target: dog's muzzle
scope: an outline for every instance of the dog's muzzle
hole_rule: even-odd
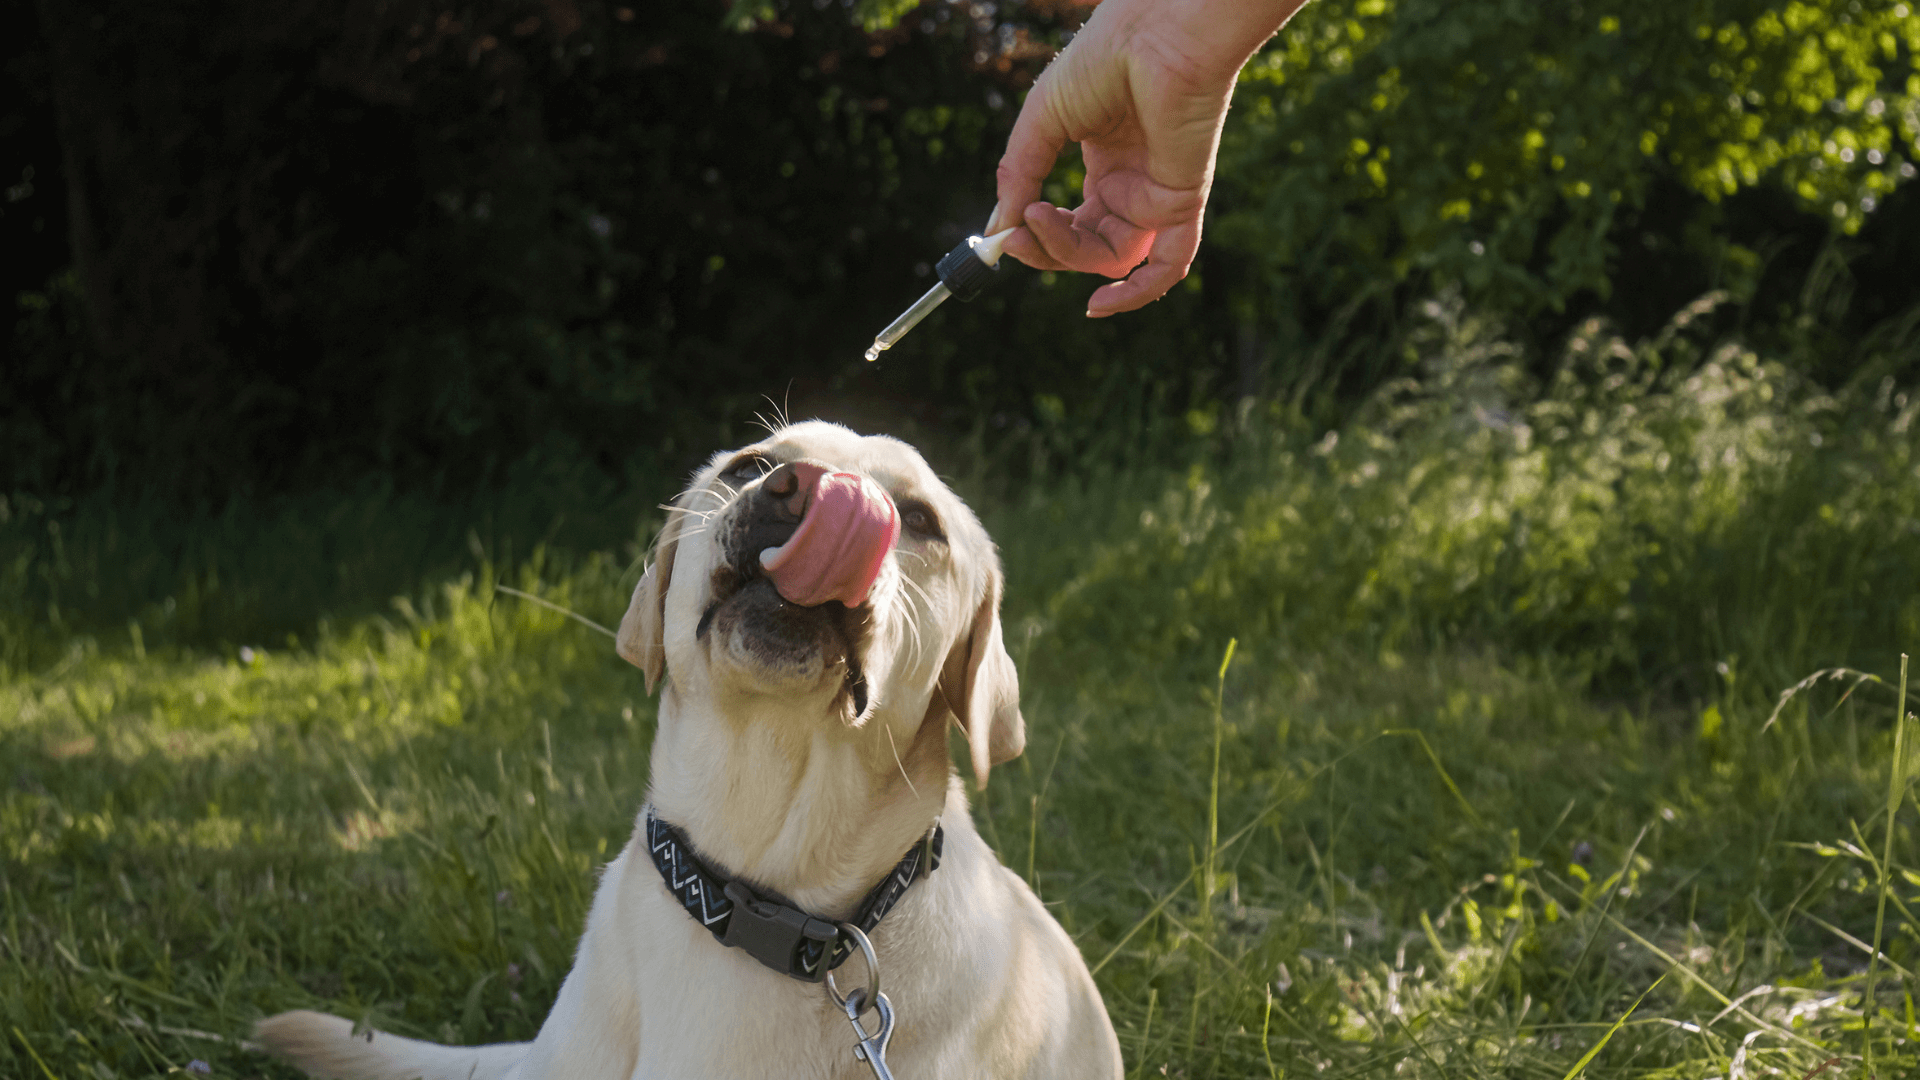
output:
[[[713,575],[710,607],[701,616],[695,635],[704,640],[712,626],[743,628],[758,641],[757,651],[770,660],[794,658],[821,648],[843,653],[847,669],[845,688],[854,719],[865,715],[869,695],[860,660],[871,632],[870,594],[899,535],[899,515],[890,497],[874,481],[852,473],[838,473],[811,462],[795,462],[775,468],[739,495],[722,525],[721,563]]]
[[[806,607],[837,600],[851,608],[864,605],[900,534],[899,512],[888,494],[877,482],[855,473],[830,471],[814,463],[800,462],[782,465],[767,476],[756,491],[765,493],[779,519],[798,518],[794,532],[782,545],[761,550],[759,560],[783,598]]]

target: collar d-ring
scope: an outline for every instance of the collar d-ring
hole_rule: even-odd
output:
[[[857,1012],[850,1012],[850,1017],[873,1007],[879,999],[880,984],[876,954],[868,937],[858,926],[848,922],[840,922],[838,926],[842,934],[851,939],[857,946],[867,966],[867,980],[865,988],[855,987],[853,993],[865,995],[856,1000]],[[826,976],[827,989],[834,1001],[844,1009],[848,1007],[850,996],[843,996],[838,990],[831,971]]]

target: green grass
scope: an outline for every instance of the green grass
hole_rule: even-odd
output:
[[[1920,839],[1895,745],[1898,653],[1920,643],[1920,489],[1913,403],[1894,385],[1823,394],[1751,354],[1671,339],[1630,348],[1592,327],[1551,384],[1528,385],[1495,333],[1437,307],[1422,389],[1394,388],[1331,437],[1281,413],[1191,420],[1184,448],[1006,490],[963,478],[1009,563],[1008,640],[1022,671],[1030,748],[976,803],[981,832],[1033,884],[1094,964],[1132,1074],[1198,1077],[1794,1077],[1915,1075]],[[487,1041],[531,1036],[563,979],[599,865],[626,840],[643,787],[654,705],[602,636],[562,614],[497,591],[505,583],[606,624],[623,608],[652,492],[589,542],[540,548],[537,513],[517,533],[529,557],[463,544],[458,513],[364,492],[334,496],[333,520],[274,509],[202,544],[187,571],[171,549],[103,510],[46,510],[0,523],[6,658],[0,709],[0,1075],[68,1078],[154,1075],[203,1059],[218,1076],[288,1076],[230,1042],[265,1012],[313,1005],[428,1038]],[[166,588],[212,580],[232,602],[162,635]],[[385,593],[379,553],[407,542],[413,578]],[[111,552],[151,561],[139,589]],[[289,646],[276,603],[304,612]]]

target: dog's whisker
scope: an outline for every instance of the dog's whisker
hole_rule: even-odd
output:
[[[917,608],[916,612],[901,616],[911,642],[913,663],[917,667],[924,659],[924,651],[919,628],[919,619],[911,616],[918,613],[931,613],[932,609],[931,599],[922,586],[904,574],[898,574],[898,579],[903,583],[903,594],[907,597],[909,605]]]
[[[756,410],[754,414],[755,420],[768,431],[770,436],[778,436],[780,428],[789,426],[784,408],[769,395],[762,394],[762,398],[766,402],[774,417],[774,421],[769,421],[765,415]]]
[[[682,529],[678,541],[682,543],[690,542],[711,532],[711,523],[704,521],[699,525]]]
[[[897,614],[895,618],[898,628],[894,636],[897,638],[904,637],[910,647],[910,655],[913,666],[918,666],[922,655],[917,620],[906,615]]]
[[[898,575],[900,580],[904,583],[905,587],[913,591],[923,600],[930,602],[930,598],[921,585],[908,575],[902,573]]]
[[[711,487],[696,488],[683,492],[680,498],[684,499],[696,496],[702,496],[713,500],[723,508],[738,492],[723,480],[716,479],[715,485],[726,489],[725,495]]]
[[[917,618],[908,619],[908,625],[912,647],[912,654],[914,663],[917,667],[925,658],[924,641],[920,626],[921,620]],[[930,611],[930,607],[923,604],[922,611]]]
[[[699,510],[683,507],[665,507],[668,511],[687,517],[696,518],[704,522],[708,520],[714,515],[720,513],[720,509],[708,510]]]
[[[681,518],[689,517],[704,518],[707,512],[699,511],[677,506],[666,505],[659,508],[667,513],[670,522],[677,516]]]
[[[930,605],[931,599],[924,586],[907,574],[903,573],[898,575],[906,588]]]
[[[886,733],[892,755],[900,774],[917,801],[919,797],[917,789],[904,767],[904,764],[898,753],[897,747],[890,727],[882,723],[883,729]]]
[[[921,585],[905,574],[898,575],[908,591],[909,595],[916,596],[922,605],[925,612],[931,614],[933,607],[932,601],[930,596]]]
[[[711,489],[706,487],[696,486],[690,486],[681,491],[676,497],[674,501],[677,503],[682,500],[702,495],[711,495]]]

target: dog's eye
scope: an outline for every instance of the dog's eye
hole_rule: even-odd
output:
[[[929,507],[916,501],[905,501],[898,504],[903,526],[908,530],[920,536],[938,539],[945,539],[938,520]]]
[[[722,475],[727,479],[747,483],[758,479],[777,467],[772,461],[755,453],[742,458],[732,463]]]

